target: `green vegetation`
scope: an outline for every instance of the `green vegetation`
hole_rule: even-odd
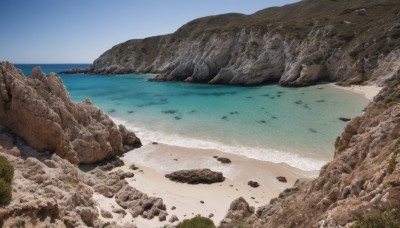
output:
[[[11,183],[13,177],[14,171],[13,167],[5,157],[0,155],[0,178],[4,179],[6,182]]]
[[[11,228],[24,228],[26,224],[27,223],[23,220],[17,220],[12,226],[11,224]]]
[[[396,156],[397,158],[396,154],[393,154],[389,161],[388,166],[388,171],[391,175],[394,172],[395,168],[398,163],[396,160]]]
[[[397,205],[397,206],[390,209],[380,214],[374,216],[364,217],[357,220],[354,225],[353,228],[389,228],[400,227],[400,205]]]
[[[191,219],[186,219],[177,225],[177,228],[214,228],[215,226],[212,220],[211,219],[199,216],[197,216]]]
[[[11,184],[14,172],[14,170],[12,166],[5,157],[0,155],[0,204],[4,204],[8,203],[11,199]]]

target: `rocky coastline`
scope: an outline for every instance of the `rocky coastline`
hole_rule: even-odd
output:
[[[365,84],[374,84],[381,85],[399,69],[398,59],[400,54],[397,48],[400,44],[400,33],[399,14],[395,9],[400,7],[399,2],[394,0],[367,1],[363,0],[345,2],[325,0],[321,1],[305,0],[294,4],[262,10],[250,15],[234,14],[226,14],[196,19],[186,24],[171,34],[127,41],[111,48],[94,61],[90,68],[80,71],[74,70],[70,73],[115,74],[138,73],[148,73],[159,74],[152,80],[161,81],[179,81],[201,83],[241,85],[255,85],[265,83],[278,83],[285,86],[307,86],[323,81],[335,82],[340,85]]]
[[[257,208],[252,206],[242,197],[235,198],[219,227],[352,227],[361,219],[384,214],[400,203],[400,138],[400,21],[399,2],[395,0],[320,1],[305,0],[291,5],[263,10],[251,15],[229,14],[198,19],[188,23],[172,34],[125,42],[115,46],[96,59],[90,69],[75,69],[69,73],[114,74],[133,73],[158,73],[154,80],[247,85],[274,82],[287,86],[304,86],[323,81],[333,81],[341,85],[374,83],[384,88],[366,108],[362,116],[349,120],[344,131],[336,140],[334,158],[321,169],[317,178],[292,180],[295,175],[274,176],[275,185],[286,186],[293,183],[267,204]],[[78,104],[72,102],[60,78],[54,73],[46,75],[37,67],[27,78],[9,62],[0,62],[0,155],[5,157],[14,168],[11,202],[0,206],[0,227],[135,227],[136,219],[166,222],[172,227],[177,224],[178,217],[168,212],[178,210],[174,205],[167,205],[163,199],[150,190],[146,193],[131,186],[144,170],[133,165],[129,171],[118,156],[141,146],[140,138],[121,125],[117,126],[111,119],[88,100]],[[234,195],[238,188],[220,173],[207,170],[185,170],[174,173],[172,180],[184,182],[178,184],[186,186],[194,176],[197,183],[212,183],[230,189],[229,194]],[[207,155],[210,160],[225,168],[239,163],[239,159],[231,156],[225,163]],[[252,193],[263,187],[252,178],[249,183]],[[211,205],[213,201],[196,200],[197,205]],[[148,183],[142,176],[139,185],[145,188]],[[211,172],[217,180],[209,180]],[[152,186],[160,187],[157,179]],[[173,151],[164,156],[172,156]]]

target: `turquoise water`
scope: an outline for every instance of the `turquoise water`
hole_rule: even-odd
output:
[[[323,85],[300,88],[287,88],[274,85],[247,87],[177,83],[149,82],[150,75],[134,75],[112,76],[86,75],[60,75],[74,101],[78,102],[88,98],[109,115],[117,121],[125,124],[133,129],[145,143],[155,141],[163,143],[188,147],[217,149],[227,152],[239,154],[249,157],[278,163],[285,162],[292,166],[306,170],[317,170],[327,161],[331,159],[334,151],[334,142],[336,138],[343,130],[345,123],[337,118],[342,117],[350,118],[361,114],[363,109],[370,102],[361,95],[338,89],[328,85]],[[26,73],[30,73],[30,68],[25,65],[17,65]],[[54,66],[42,66],[43,71],[54,70]]]

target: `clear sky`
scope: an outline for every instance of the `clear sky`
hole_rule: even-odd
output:
[[[130,39],[172,33],[184,24],[195,18],[224,13],[235,12],[249,14],[271,6],[279,6],[299,1],[297,0],[0,0],[0,61],[6,60],[16,63],[90,63],[112,46]]]

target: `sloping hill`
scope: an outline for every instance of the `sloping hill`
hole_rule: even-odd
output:
[[[206,83],[235,84],[250,85],[271,82],[278,82],[283,85],[294,86],[309,85],[322,80],[333,81],[346,85],[371,81],[379,84],[392,76],[393,69],[399,69],[400,25],[400,2],[395,0],[380,0],[376,1],[364,0],[306,0],[294,4],[262,10],[251,15],[235,14],[228,14],[206,17],[194,20],[184,25],[173,34],[126,41],[113,47],[93,62],[90,72],[103,74],[140,73],[159,73],[157,80],[199,82]]]

